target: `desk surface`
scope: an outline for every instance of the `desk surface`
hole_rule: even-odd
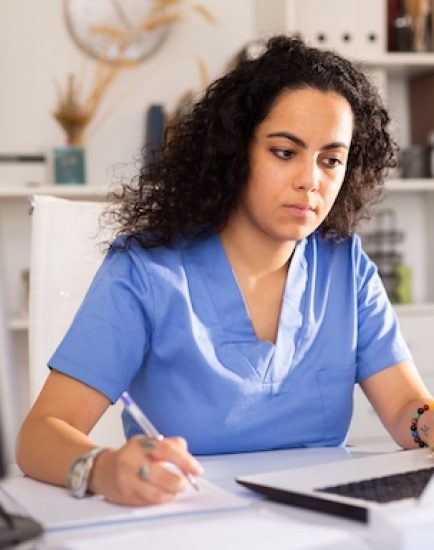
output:
[[[340,460],[351,460],[366,454],[360,450],[350,452],[344,449],[323,449],[300,449],[199,457],[205,471],[205,477],[210,481],[231,492],[249,499],[251,505],[245,510],[190,516],[180,516],[163,519],[123,523],[114,525],[55,532],[45,535],[41,548],[53,550],[63,548],[96,550],[108,547],[107,542],[120,544],[125,541],[128,550],[147,546],[146,540],[155,550],[173,550],[195,549],[254,550],[258,548],[307,549],[340,550],[348,547],[348,538],[340,546],[336,543],[329,545],[323,543],[321,538],[325,529],[351,536],[351,550],[366,550],[370,548],[368,528],[362,524],[269,501],[234,482],[237,476],[294,467],[299,467]],[[265,541],[251,540],[255,535],[255,528],[259,535],[270,533],[274,535],[281,530],[281,537],[269,547]],[[296,540],[292,537],[287,533],[294,533]],[[318,535],[315,541],[315,531]]]

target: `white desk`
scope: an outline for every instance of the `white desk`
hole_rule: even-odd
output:
[[[249,499],[252,503],[246,510],[189,516],[180,516],[163,519],[122,523],[94,528],[69,530],[46,534],[41,544],[37,547],[51,550],[63,548],[66,543],[76,540],[87,543],[86,548],[93,549],[107,547],[107,536],[121,543],[124,539],[128,550],[136,548],[152,548],[152,550],[193,550],[197,549],[214,550],[249,550],[253,547],[251,542],[243,544],[243,538],[248,539],[250,524],[254,533],[255,526],[262,517],[273,518],[287,528],[288,523],[297,535],[297,540],[285,535],[278,543],[273,542],[273,550],[286,549],[299,549],[348,550],[366,550],[370,548],[368,528],[363,524],[353,521],[295,508],[290,506],[269,501],[237,484],[234,480],[236,476],[293,467],[298,467],[339,460],[356,460],[361,453],[352,451],[352,455],[343,449],[297,449],[280,451],[201,457],[200,461],[204,467],[206,478],[225,489]],[[318,539],[317,544],[308,546],[303,544],[324,526],[331,527],[352,536],[351,547],[347,541],[341,545],[324,546]],[[254,544],[254,548],[268,550],[270,547],[265,539]],[[143,538],[141,545],[132,544],[132,533]],[[217,532],[219,541],[215,541]]]

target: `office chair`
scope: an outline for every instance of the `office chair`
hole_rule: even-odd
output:
[[[69,326],[95,273],[102,261],[104,253],[102,243],[110,237],[107,230],[102,230],[99,226],[99,217],[105,206],[104,202],[93,202],[75,201],[46,196],[34,196],[30,203],[32,219],[31,255],[30,262],[29,329],[29,376],[30,402],[34,402],[49,373],[47,363]],[[91,436],[98,445],[118,447],[125,441],[120,415],[122,407],[118,404],[110,407],[91,432]]]

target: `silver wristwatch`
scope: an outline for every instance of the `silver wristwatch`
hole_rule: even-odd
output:
[[[90,474],[95,460],[100,453],[107,449],[102,447],[97,447],[88,452],[78,457],[73,463],[68,471],[67,482],[67,486],[73,496],[77,498],[83,498],[88,491],[88,486]]]

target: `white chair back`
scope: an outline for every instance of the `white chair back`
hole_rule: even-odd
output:
[[[102,261],[104,252],[102,243],[111,237],[106,230],[101,230],[99,223],[100,216],[106,204],[102,202],[75,201],[46,196],[36,196],[33,199],[30,271],[29,322],[29,383],[31,404],[36,399],[49,373],[47,362],[64,335],[76,312],[95,273]],[[110,446],[120,446],[124,440],[120,416],[120,404],[111,407],[94,428],[91,435],[99,445]]]

